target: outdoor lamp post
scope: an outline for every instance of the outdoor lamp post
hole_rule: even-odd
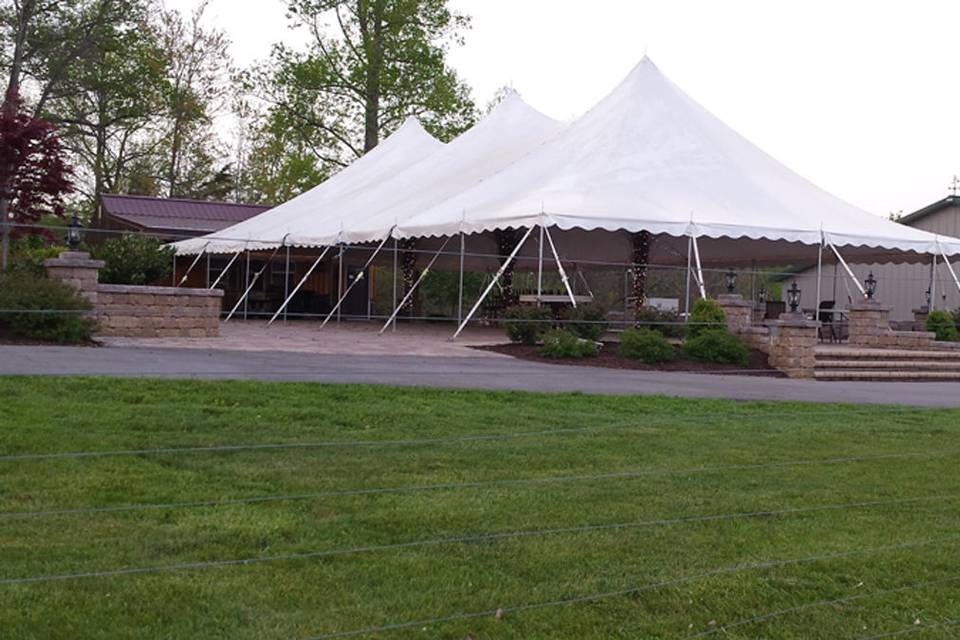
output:
[[[725,273],[725,279],[726,287],[728,294],[733,294],[736,288],[737,280],[737,272],[732,268]]]
[[[868,300],[872,300],[876,292],[877,285],[877,281],[871,271],[868,276],[864,283],[865,287],[865,294]]]
[[[67,226],[66,241],[68,246],[71,251],[76,251],[79,247],[81,239],[83,227],[79,220],[79,219],[75,212],[68,227]]]
[[[795,280],[787,292],[788,305],[789,305],[791,313],[796,313],[800,305],[801,295],[802,292]]]
[[[758,294],[758,298],[760,303],[766,303],[766,298],[767,294],[765,288],[761,287],[759,290]]]

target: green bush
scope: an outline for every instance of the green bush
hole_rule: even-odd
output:
[[[649,364],[656,364],[673,360],[675,355],[673,346],[659,332],[648,329],[631,329],[623,332],[618,353],[622,357],[637,359]]]
[[[599,305],[594,303],[579,306],[568,310],[565,315],[564,327],[585,340],[598,341],[606,333],[608,326],[606,309]]]
[[[47,274],[43,263],[47,260],[58,257],[67,248],[62,246],[50,246],[48,239],[35,235],[28,235],[16,239],[11,243],[10,252],[10,272],[23,273],[38,278],[43,278]]]
[[[163,246],[158,239],[140,235],[128,235],[108,240],[92,249],[93,258],[106,261],[106,266],[99,272],[99,282],[113,284],[148,285],[167,282],[171,276],[174,248],[167,246]]]
[[[695,338],[706,332],[721,329],[726,330],[726,318],[723,310],[717,301],[710,299],[701,299],[696,302],[690,315],[690,321],[687,331],[688,337]]]
[[[598,352],[598,346],[594,341],[584,340],[571,331],[559,329],[549,331],[543,335],[543,345],[540,350],[540,354],[545,357],[560,359],[594,357]]]
[[[528,345],[535,345],[540,339],[542,335],[552,328],[552,317],[549,309],[532,306],[515,306],[507,309],[503,315],[506,320],[505,329],[507,335],[512,342]]]
[[[25,338],[64,344],[88,342],[96,328],[96,323],[82,312],[92,309],[91,303],[69,286],[61,282],[37,277],[28,273],[12,273],[0,276],[0,324],[7,327],[15,334]]]
[[[667,310],[663,310],[653,307],[645,307],[635,314],[635,317],[638,328],[645,328],[657,331],[666,337],[672,337],[681,338],[686,335],[686,326],[682,321],[678,312]]]
[[[943,341],[954,342],[960,339],[953,316],[949,312],[943,311],[932,311],[927,318],[926,327],[927,331],[934,332],[938,341]]]
[[[749,349],[735,336],[724,329],[714,329],[703,331],[698,335],[687,339],[683,346],[683,354],[687,359],[702,362],[735,364],[745,368],[749,363]]]

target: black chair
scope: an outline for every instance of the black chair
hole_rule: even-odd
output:
[[[822,342],[828,334],[830,343],[840,341],[840,336],[836,326],[834,309],[836,304],[835,300],[827,300],[820,303],[817,314],[817,320],[821,323],[818,332],[818,337]]]

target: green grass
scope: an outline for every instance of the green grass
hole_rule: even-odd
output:
[[[913,638],[954,638],[960,627],[925,626],[960,618],[960,412],[843,406],[422,390],[268,383],[73,379],[0,378],[0,464],[0,638],[299,638],[476,612],[480,617],[405,627],[368,638],[680,638],[817,601],[845,599],[718,631],[711,638],[858,638],[922,625]],[[233,451],[29,459],[31,454],[253,444],[425,440],[416,442]],[[12,584],[15,579],[366,548],[351,553],[149,573]],[[18,517],[9,513],[319,493],[322,497],[243,504]],[[636,591],[561,605],[524,607],[632,589]],[[453,538],[470,540],[393,548],[368,547]],[[773,511],[765,515],[695,520],[690,517]],[[569,528],[619,523],[635,526],[573,531]],[[835,555],[831,558],[755,567],[749,565]],[[864,502],[884,502],[855,508],[804,509]],[[495,534],[568,529],[511,538]],[[382,488],[399,490],[358,494],[350,491]],[[931,581],[938,584],[875,594]],[[467,436],[510,436],[484,440]]]

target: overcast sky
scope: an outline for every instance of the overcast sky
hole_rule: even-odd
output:
[[[763,0],[451,0],[454,6],[474,18],[464,47],[453,50],[450,61],[473,88],[478,104],[484,105],[500,85],[513,85],[531,105],[554,117],[572,120],[605,96],[647,52],[663,72],[701,104],[760,147],[818,185],[873,213],[910,212],[945,196],[954,174],[960,173],[960,63],[960,2],[945,0],[807,0],[794,2]],[[284,0],[210,0],[209,22],[227,31],[233,42],[233,55],[241,67],[268,56],[272,43],[301,44],[306,36],[287,30]],[[198,0],[166,0],[169,7],[190,10]]]

